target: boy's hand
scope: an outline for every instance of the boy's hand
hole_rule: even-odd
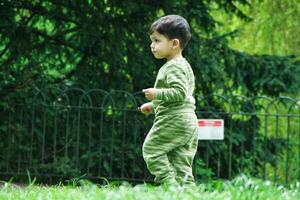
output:
[[[144,92],[145,96],[149,101],[153,100],[155,96],[155,91],[157,91],[153,88],[146,88],[148,89],[143,89],[142,92]]]
[[[152,113],[153,111],[153,110],[152,106],[150,102],[146,103],[144,103],[140,108],[140,110],[142,113],[147,115]]]

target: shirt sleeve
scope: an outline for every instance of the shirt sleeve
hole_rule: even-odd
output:
[[[166,73],[166,82],[167,88],[163,88],[157,89],[156,93],[154,98],[166,102],[173,102],[184,101],[186,98],[188,85],[187,74],[185,70],[182,66],[176,65],[171,65],[167,68]]]

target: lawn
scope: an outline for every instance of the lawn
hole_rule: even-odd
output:
[[[213,181],[208,184],[198,184],[197,187],[191,188],[179,188],[159,186],[153,186],[145,184],[137,185],[133,186],[127,183],[123,183],[120,185],[110,184],[103,186],[96,185],[86,180],[81,180],[76,183],[77,187],[73,184],[66,185],[60,184],[56,186],[44,186],[33,184],[26,186],[17,186],[14,184],[6,182],[2,182],[0,193],[0,200],[17,200],[22,199],[26,200],[41,199],[73,200],[82,199],[93,199],[97,200],[106,199],[116,200],[120,199],[125,200],[169,200],[173,199],[184,200],[199,200],[203,199],[224,200],[228,199],[239,200],[253,199],[258,200],[262,199],[277,200],[277,199],[288,200],[293,200],[300,199],[300,183],[298,182],[287,186],[277,185],[267,181],[263,181],[259,179],[249,178],[243,175],[231,181]]]

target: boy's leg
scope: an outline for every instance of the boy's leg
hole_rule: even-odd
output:
[[[155,175],[155,181],[157,182],[171,184],[177,184],[175,177],[176,175],[172,165],[169,160],[167,154],[174,149],[187,143],[191,138],[190,131],[188,136],[185,133],[186,120],[183,120],[181,115],[174,115],[172,116],[160,117],[156,119],[154,124],[147,136],[143,145],[143,156],[149,170],[151,174]]]
[[[194,177],[192,171],[193,160],[195,156],[197,150],[198,142],[198,138],[196,129],[193,137],[186,144],[175,149],[169,153],[168,154],[169,160],[170,160],[176,174],[176,179],[180,184],[185,185],[195,185]]]

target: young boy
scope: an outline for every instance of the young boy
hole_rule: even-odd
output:
[[[193,95],[195,84],[195,79],[192,69],[186,59],[182,56],[182,52],[191,37],[190,28],[188,23],[183,17],[176,15],[168,15],[159,19],[152,24],[149,31],[151,42],[150,48],[155,58],[160,59],[164,58],[168,61],[159,69],[154,88],[143,89],[145,96],[150,102],[143,104],[140,109],[142,113],[146,114],[155,113],[155,118],[154,123],[145,140],[143,146],[143,156],[149,170],[155,177],[155,182],[171,185],[178,185],[195,184],[192,172],[192,165],[198,144],[196,126],[197,128],[197,118],[195,114],[195,100]]]

